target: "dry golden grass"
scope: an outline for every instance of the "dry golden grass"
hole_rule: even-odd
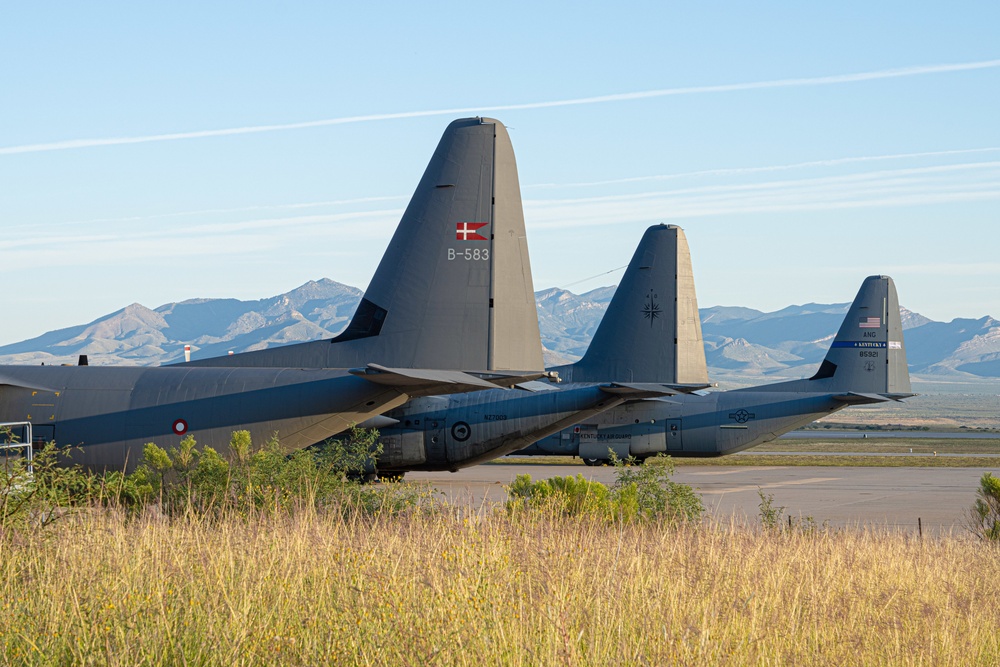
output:
[[[304,511],[279,517],[169,520],[149,516],[131,521],[109,512],[82,513],[38,534],[17,533],[0,537],[0,660],[5,664],[87,664],[142,665],[211,664],[507,665],[826,664],[997,665],[1000,658],[1000,552],[968,539],[948,538],[919,541],[907,536],[864,532],[769,533],[731,526],[616,525],[541,514],[465,519],[448,513],[351,521]]]

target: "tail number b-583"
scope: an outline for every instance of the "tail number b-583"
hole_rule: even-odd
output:
[[[460,259],[468,261],[489,260],[490,256],[490,249],[472,249],[468,248],[462,249],[448,248],[448,261]]]

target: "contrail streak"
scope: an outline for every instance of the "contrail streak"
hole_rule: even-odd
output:
[[[630,177],[587,182],[545,183],[523,185],[522,189],[542,188],[588,187],[654,181],[661,181],[706,176],[746,175],[750,174],[792,170],[804,168],[840,166],[847,164],[930,157],[952,156],[992,152],[1000,152],[1000,146],[983,148],[931,151],[871,156],[849,157],[809,161],[780,165],[749,167],[719,168],[669,174]]]
[[[495,111],[523,110],[607,103],[670,96],[690,95],[776,88],[843,84],[874,80],[1000,67],[1000,59],[984,61],[900,68],[830,76],[786,79],[730,84],[673,88],[552,101],[504,105],[495,105],[353,116],[292,123],[126,137],[82,139],[4,147],[0,148],[1,155],[168,141],[249,134],[378,121],[446,115],[467,114]]]

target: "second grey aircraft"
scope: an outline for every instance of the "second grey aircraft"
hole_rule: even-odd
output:
[[[398,475],[408,470],[453,470],[517,451],[516,444],[536,440],[518,454],[568,454],[582,457],[589,464],[606,463],[611,456],[641,460],[661,452],[679,456],[718,456],[751,447],[847,406],[902,399],[911,395],[895,287],[889,277],[875,276],[866,280],[823,364],[813,378],[736,391],[707,392],[707,370],[688,247],[681,228],[659,225],[646,231],[584,358],[574,364],[551,369],[570,382],[560,387],[531,382],[534,395],[489,391],[475,394],[418,398],[386,414],[397,422],[381,430],[384,453],[379,463],[380,475]],[[573,427],[556,431],[556,427],[573,419],[572,400],[613,394],[616,400],[575,421]]]

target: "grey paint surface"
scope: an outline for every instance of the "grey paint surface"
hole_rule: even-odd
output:
[[[404,378],[397,387],[373,382],[341,370],[184,368],[60,367],[0,367],[0,421],[32,421],[36,436],[54,440],[62,446],[80,446],[73,460],[90,466],[118,468],[137,465],[144,443],[155,442],[163,447],[176,446],[184,435],[193,434],[200,444],[227,453],[232,430],[248,430],[258,445],[277,433],[287,451],[302,448],[324,440],[364,420],[402,404],[412,395],[483,389],[482,380],[472,377],[462,384],[463,373],[453,372],[427,380]]]
[[[705,354],[695,290],[690,251],[683,230],[675,225],[656,225],[646,230],[584,357],[574,364],[552,368],[567,382],[651,382],[708,384]]]
[[[673,477],[674,481],[691,485],[700,493],[711,516],[722,521],[731,518],[753,525],[759,524],[759,489],[774,496],[774,506],[786,506],[786,512],[796,518],[811,516],[819,524],[827,522],[834,527],[859,527],[886,528],[916,534],[918,517],[922,522],[925,533],[948,533],[965,536],[964,513],[971,505],[982,474],[991,470],[979,468],[948,468],[768,467],[680,466]],[[408,481],[430,484],[442,493],[442,497],[474,509],[486,509],[507,499],[504,485],[511,483],[518,474],[530,474],[534,480],[579,474],[606,484],[614,484],[613,468],[585,468],[576,466],[504,464],[499,462],[451,473],[410,473]]]
[[[674,391],[663,385],[624,386],[609,383],[601,385],[577,385],[569,389],[528,394],[517,391],[486,391],[468,395],[435,396],[415,399],[387,414],[397,423],[380,428],[380,439],[385,451],[378,462],[378,471],[383,474],[420,470],[455,470],[491,460],[522,448],[543,437],[622,405],[632,398],[665,394]]]
[[[433,155],[364,296],[382,316],[379,335],[363,337],[339,336],[330,340],[296,344],[242,354],[198,360],[187,365],[234,367],[350,368],[372,363],[401,367],[471,370],[539,370],[544,367],[515,158],[507,131],[499,121],[486,118],[457,119],[448,126]],[[371,329],[361,306],[345,333]]]

